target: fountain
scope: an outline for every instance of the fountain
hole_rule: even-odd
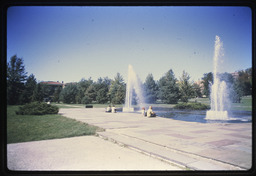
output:
[[[123,112],[133,112],[134,110],[133,104],[135,103],[134,100],[135,95],[136,97],[136,101],[139,106],[142,106],[144,102],[143,93],[142,85],[140,80],[133,69],[132,65],[129,65],[128,68],[128,81],[126,87],[126,93],[125,104],[123,108]]]
[[[219,74],[219,63],[220,59],[223,54],[222,53],[223,48],[222,47],[223,44],[222,43],[219,36],[216,36],[215,41],[214,64],[213,62],[213,67],[214,65],[213,74],[213,83],[211,86],[211,108],[210,110],[206,112],[206,118],[204,119],[215,120],[226,120],[230,119],[228,117],[227,105],[229,105],[230,104],[228,96],[228,92],[226,82],[224,81],[220,81]]]
[[[216,36],[213,63],[213,84],[210,84],[211,90],[211,109],[205,113],[205,110],[183,110],[175,109],[170,107],[162,106],[158,106],[154,108],[154,112],[160,117],[189,122],[210,123],[251,123],[253,117],[251,111],[241,110],[230,110],[231,104],[232,104],[230,100],[229,95],[230,90],[228,82],[222,81],[223,79],[221,72],[222,69],[220,68],[223,54],[223,45],[219,37],[220,36]]]
[[[219,63],[221,63],[222,55],[222,43],[217,35],[216,37],[215,44],[214,64],[213,80],[213,84],[211,84],[211,109],[205,113],[205,110],[180,110],[169,107],[159,105],[156,107],[154,107],[154,111],[159,116],[157,117],[167,118],[189,122],[208,123],[252,123],[252,111],[234,110],[230,111],[229,107],[231,104],[229,100],[229,95],[228,86],[227,82],[223,81],[222,80],[220,72],[221,69]],[[128,67],[128,79],[126,87],[126,97],[125,104],[123,108],[123,112],[134,112],[134,108],[135,100],[142,108],[144,102],[143,91],[140,80],[134,71],[132,66],[130,64]]]

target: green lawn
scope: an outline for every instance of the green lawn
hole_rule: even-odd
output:
[[[244,98],[243,96],[240,103],[231,103],[231,110],[249,111],[252,111],[252,97],[250,96],[245,96]],[[199,98],[198,97],[197,102],[203,103],[209,105],[210,105],[210,101],[209,98]],[[190,99],[191,102],[195,102],[195,99]]]
[[[18,106],[7,106],[7,143],[12,143],[32,141],[70,137],[86,135],[94,135],[98,131],[104,130],[94,126],[93,126],[59,115],[41,115],[43,116],[35,115],[16,115],[15,111],[18,111]],[[246,97],[242,97],[241,103],[231,103],[231,110],[252,111],[252,99],[251,95]],[[61,108],[72,108],[83,107],[86,105],[80,104],[57,104],[53,103]],[[174,104],[146,104],[145,107],[146,108],[151,105],[154,107],[174,107]],[[198,98],[197,102],[203,103],[209,105],[210,103],[209,98]],[[106,108],[109,104],[92,104],[94,108]],[[117,109],[123,107],[123,105],[116,105]],[[190,102],[194,102],[196,100],[191,98]]]
[[[52,103],[52,105],[55,105],[59,107],[60,108],[85,108],[85,104],[72,104],[56,103]],[[93,108],[106,108],[110,105],[108,104],[96,104],[92,103],[94,104],[90,104],[88,105],[93,105]],[[118,104],[114,106],[117,108],[120,108],[124,106],[122,104]]]
[[[98,131],[102,131],[103,129],[80,122],[72,119],[70,119],[60,115],[16,115],[15,111],[18,110],[18,106],[7,106],[7,143],[16,143],[21,142],[34,141],[50,139],[64,138],[69,137],[88,135],[94,135]]]
[[[250,96],[245,96],[247,97],[242,97],[241,103],[232,103],[231,106],[231,110],[251,111],[252,111],[252,97]],[[58,103],[52,103],[55,105],[61,108],[83,108],[86,106],[83,104],[63,104],[61,103],[57,104]],[[165,104],[157,103],[155,104],[145,104],[145,106],[146,110],[149,106],[157,107],[161,107],[172,108],[176,105],[174,104]],[[200,103],[207,104],[205,105],[210,105],[210,101],[209,98],[198,98],[197,100],[195,99],[190,99],[189,102],[195,102],[195,100]],[[105,108],[110,104],[90,104],[93,105],[93,108]],[[120,108],[124,106],[122,104],[118,104],[117,103],[116,108]],[[137,106],[136,106],[134,107],[139,107]],[[179,103],[181,103],[180,101]]]
[[[60,108],[80,108],[85,106],[81,104],[70,104],[56,103],[51,103],[51,105],[54,105],[59,107]]]
[[[242,97],[241,102],[239,103],[232,103],[232,110],[241,110],[248,111],[252,111],[252,97],[250,96],[245,96],[247,97]]]

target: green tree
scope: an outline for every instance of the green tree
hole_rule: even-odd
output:
[[[240,103],[241,99],[241,98],[243,95],[243,91],[239,85],[239,84],[236,80],[232,86],[231,90],[230,91],[230,100],[234,103]]]
[[[111,82],[110,89],[109,87],[109,92],[108,94],[110,98],[110,102],[114,104],[120,104],[124,103],[125,99],[125,84],[121,75],[119,74],[121,73],[117,73],[116,77]]]
[[[32,99],[32,101],[35,101],[42,102],[44,97],[44,94],[40,83],[39,82],[36,86],[36,87],[33,92]]]
[[[107,101],[109,100],[107,95],[108,89],[99,89],[101,90],[97,91],[97,94],[96,99],[97,103],[102,104],[109,102]]]
[[[192,87],[193,85],[194,95],[197,97],[202,97],[202,93],[200,85],[196,84],[198,83],[193,83]]]
[[[36,80],[35,76],[32,74],[27,78],[24,89],[21,96],[21,100],[22,104],[27,103],[33,102],[32,101],[33,93],[36,88],[37,83]]]
[[[57,87],[57,89],[56,87],[53,95],[53,100],[54,102],[58,102],[59,104],[60,100],[60,95],[62,88],[61,87]]]
[[[71,84],[73,83],[69,84],[63,89],[62,90],[60,94],[60,98],[62,102],[63,100],[63,103],[65,103],[69,104],[74,103],[72,104],[76,103],[76,96],[78,91],[77,86],[76,84]]]
[[[204,87],[203,91],[203,95],[205,95],[207,97],[211,96],[210,95],[210,82],[212,85],[213,81],[213,76],[212,72],[208,72],[210,73],[205,73],[202,79],[203,81],[203,87]]]
[[[232,75],[233,74],[228,73],[224,72],[226,73],[222,73],[218,75],[220,80],[221,81],[225,81],[227,88],[228,91],[226,97],[227,95],[228,99],[235,103],[240,102],[242,94],[241,94],[240,90],[236,89],[238,88],[236,82],[235,84],[234,79]]]
[[[164,103],[171,104],[176,104],[178,101],[180,97],[179,87],[178,86],[176,82],[177,82],[177,78],[176,80],[175,76],[173,72],[171,68],[162,78],[160,78],[158,85],[159,83],[159,97]]]
[[[252,93],[252,71],[253,70],[249,69],[244,70],[246,71],[242,70],[238,72],[238,76],[236,80],[237,88],[241,92],[242,96],[244,96],[251,95]]]
[[[21,104],[21,95],[23,91],[25,86],[24,84],[26,80],[27,76],[27,72],[25,72],[25,67],[23,63],[23,59],[21,58],[19,58],[15,55],[11,57],[10,61],[7,65],[7,104],[12,105]]]
[[[76,102],[79,103],[87,104],[89,102],[82,101],[83,99],[84,98],[84,100],[87,99],[83,97],[85,96],[86,91],[91,84],[93,84],[93,82],[90,77],[88,80],[87,80],[83,78],[84,79],[81,79],[77,85],[78,92],[77,93],[76,98]]]
[[[224,73],[219,74],[219,77],[220,81],[225,81],[228,87],[232,85],[233,85],[234,81],[234,79],[232,75],[232,74],[226,72]]]
[[[149,103],[155,103],[157,99],[158,91],[158,86],[155,81],[152,74],[149,74],[146,78],[144,85],[145,94],[146,98],[146,102]]]
[[[96,101],[96,98],[97,94],[95,84],[94,83],[90,85],[87,89],[85,93],[85,97],[87,97],[88,104],[89,103],[93,103],[91,102]]]
[[[91,99],[86,95],[82,98],[81,103],[83,104],[87,104],[91,103]]]
[[[251,95],[252,93],[252,68],[249,68],[245,70],[240,70],[238,73],[238,77],[233,80],[233,83],[232,88],[230,92],[230,96],[231,100],[235,103],[240,103],[242,95],[243,96]]]
[[[103,78],[99,78],[95,86],[96,86],[96,93],[97,91],[96,99],[97,103],[103,104],[108,102],[109,100],[108,94],[109,88],[111,81],[111,80],[106,77],[107,78],[101,79]]]
[[[186,102],[187,103],[190,98],[192,98],[193,95],[194,97],[194,91],[192,85],[189,80],[190,78],[189,74],[187,72],[183,71],[183,73],[180,79],[179,84],[180,96],[182,97],[180,97],[182,102]]]
[[[244,71],[248,74],[248,78],[251,85],[252,87],[252,68],[249,68]],[[255,73],[255,72],[254,71],[254,73]]]

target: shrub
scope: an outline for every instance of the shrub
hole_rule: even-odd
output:
[[[88,104],[92,103],[92,101],[86,94],[82,99],[81,103],[84,104]]]
[[[173,108],[180,109],[185,109],[200,110],[205,110],[210,108],[209,106],[201,103],[194,103],[190,102],[192,103],[182,103],[178,104]]]
[[[54,105],[47,104],[43,102],[34,102],[30,103],[20,107],[18,111],[16,111],[16,114],[19,115],[37,115],[54,114],[58,114],[59,108],[56,106],[52,106]]]

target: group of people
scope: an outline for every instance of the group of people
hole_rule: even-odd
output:
[[[142,115],[148,117],[156,117],[156,113],[154,112],[153,111],[152,106],[149,106],[149,110],[148,108],[147,112],[143,106],[142,111]],[[114,105],[113,106],[109,105],[106,109],[106,111],[104,112],[110,113],[113,112],[111,113],[116,113],[116,109]]]
[[[152,117],[156,117],[156,113],[154,112],[153,111],[152,106],[149,106],[149,108],[146,112],[144,106],[142,109],[142,114],[143,116]]]
[[[106,110],[106,112],[111,113],[109,112],[116,113],[116,109],[114,105],[111,107],[111,105],[109,105]]]

